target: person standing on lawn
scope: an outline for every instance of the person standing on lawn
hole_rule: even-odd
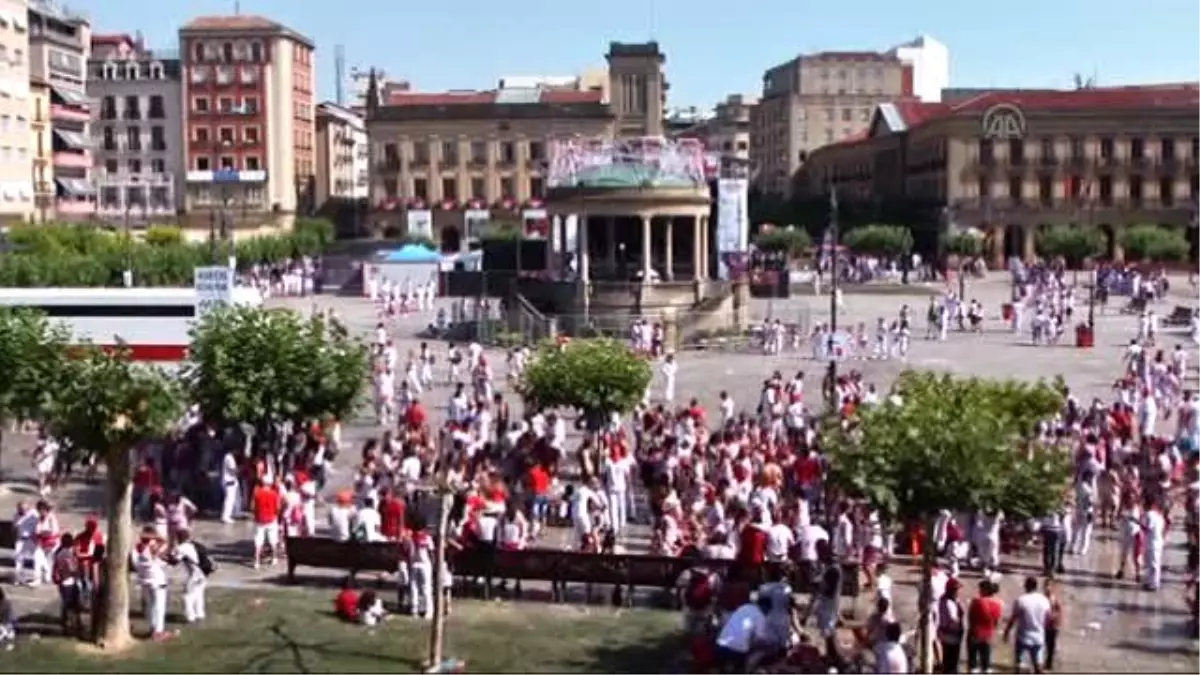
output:
[[[206,618],[206,599],[207,575],[202,562],[201,551],[192,539],[190,530],[184,529],[175,531],[176,542],[175,557],[183,566],[187,574],[184,595],[184,610],[186,622],[190,624],[202,621]]]

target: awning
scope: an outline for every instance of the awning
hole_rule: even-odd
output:
[[[60,87],[53,87],[52,85],[51,89],[54,95],[61,99],[61,103],[67,105],[83,107],[88,105],[89,101],[86,93]]]
[[[72,178],[56,178],[56,183],[67,193],[74,196],[86,196],[94,193],[94,188],[86,179]]]
[[[82,133],[59,129],[54,129],[53,132],[69,149],[78,150],[83,150],[89,148],[88,140]]]

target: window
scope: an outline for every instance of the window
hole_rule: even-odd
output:
[[[236,170],[237,167],[236,158],[232,156],[220,156],[220,169],[225,171]]]
[[[1143,177],[1139,175],[1131,175],[1128,179],[1128,187],[1130,203],[1136,206],[1141,205],[1144,199],[1144,186]]]
[[[486,143],[479,141],[473,141],[470,146],[471,158],[471,163],[481,165],[486,164],[487,158],[487,150]]]
[[[458,201],[458,189],[456,179],[452,178],[442,178],[442,199],[445,200]]]
[[[510,141],[505,141],[500,144],[500,160],[502,163],[511,164],[516,161],[516,155],[515,144]]]
[[[1084,140],[1078,137],[1071,137],[1069,141],[1070,151],[1069,149],[1071,161],[1082,161],[1085,157],[1086,154]]]
[[[1173,160],[1176,156],[1176,143],[1174,138],[1163,138],[1160,142],[1160,153],[1163,160]]]
[[[118,172],[119,168],[118,169],[119,164],[117,160],[113,159],[105,159],[105,172],[109,174],[115,174]]]
[[[1025,164],[1025,150],[1024,141],[1020,139],[1011,139],[1009,142],[1009,157],[1012,164],[1017,165]]]
[[[1051,139],[1042,139],[1040,143],[1040,155],[1043,163],[1048,164],[1053,162],[1056,156],[1054,141]]]
[[[259,62],[263,61],[263,45],[259,42],[256,41],[251,43],[250,48],[251,60],[255,62]]]
[[[245,168],[248,171],[257,171],[261,170],[261,165],[259,157],[255,156],[248,156],[244,158]]]
[[[196,41],[192,43],[192,56],[195,61],[203,61],[205,56],[202,42]]]
[[[162,174],[166,173],[166,164],[165,159],[157,158],[151,160],[150,164],[151,166],[151,172],[155,174]]]
[[[471,180],[471,199],[485,199],[486,195],[485,182],[483,178],[479,177],[473,177]]]
[[[197,157],[195,165],[197,171],[207,171],[211,170],[211,163],[209,157]]]
[[[827,127],[824,132],[825,139],[826,143],[833,142],[834,138],[834,132],[832,128]]]
[[[131,126],[127,128],[127,149],[131,151],[139,151],[142,149],[140,128],[136,126]]]
[[[510,177],[502,177],[500,180],[500,197],[503,199],[514,199],[516,196],[513,179]]]
[[[115,97],[111,96],[105,96],[102,100],[100,115],[100,119],[105,120],[113,120],[117,118],[116,109]]]
[[[394,178],[388,178],[383,181],[384,187],[385,198],[390,200],[398,198],[398,181]]]
[[[413,182],[413,196],[417,199],[424,201],[428,201],[428,181],[424,178],[416,178]]]
[[[205,127],[198,127],[193,129],[195,143],[208,143],[210,139],[209,134],[209,129]]]
[[[259,102],[257,97],[253,96],[243,97],[242,108],[242,113],[250,115],[254,115],[258,114],[259,108]]]
[[[140,98],[134,95],[124,97],[124,111],[123,118],[127,120],[141,120]]]
[[[1114,159],[1115,146],[1114,141],[1111,137],[1100,138],[1100,143],[1099,154],[1101,159],[1106,161]]]
[[[256,127],[245,127],[243,130],[243,139],[246,144],[259,144],[259,129]]]
[[[219,112],[224,113],[228,113],[233,112],[234,106],[234,99],[231,97],[219,97]]]
[[[166,151],[165,128],[161,126],[151,126],[151,149],[155,151]]]
[[[853,112],[851,108],[846,108],[842,110],[842,121],[847,122],[851,121]]]
[[[1053,186],[1052,179],[1047,176],[1041,176],[1039,179],[1038,189],[1039,193],[1039,200],[1043,206],[1051,206],[1053,199]]]
[[[535,176],[530,178],[530,198],[543,198],[545,185],[542,177]]]
[[[1141,138],[1132,138],[1130,144],[1130,154],[1133,159],[1141,159],[1145,158],[1146,151],[1145,144],[1145,140]]]
[[[220,127],[218,130],[218,139],[221,144],[226,147],[229,147],[233,145],[235,141],[235,129],[232,127]]]
[[[1161,203],[1163,207],[1174,207],[1174,197],[1175,183],[1173,178],[1169,177],[1161,177],[1159,180],[1159,195]]]
[[[991,139],[981,139],[979,142],[979,159],[982,164],[993,164],[995,156],[994,145]]]
[[[222,46],[222,60],[226,62],[231,62],[234,60],[233,45],[229,42],[225,42]]]
[[[140,174],[142,171],[142,164],[141,160],[136,158],[128,160],[127,165],[127,169],[130,174]]]
[[[832,122],[835,118],[835,113],[833,108],[827,108],[825,111],[825,120],[828,122]]]
[[[457,142],[451,141],[443,141],[441,144],[441,161],[443,164],[458,165],[458,147]]]
[[[197,97],[193,99],[193,111],[200,113],[208,113],[210,101],[207,97]]]
[[[164,97],[160,95],[151,95],[149,101],[148,117],[151,119],[165,119]]]
[[[1102,205],[1111,207],[1113,199],[1113,184],[1112,177],[1107,175],[1099,176],[1098,185],[1099,200]]]
[[[531,160],[539,161],[545,159],[545,143],[538,141],[531,141],[529,145],[529,155]]]
[[[868,108],[864,108],[860,113],[860,117],[861,121],[866,122],[870,122],[872,114],[872,109]]]
[[[418,141],[413,144],[413,164],[429,164],[429,144]],[[400,162],[399,157],[395,161]]]
[[[1023,182],[1021,177],[1010,177],[1008,183],[1008,192],[1011,199],[1015,201],[1020,201],[1022,198],[1022,188]]]

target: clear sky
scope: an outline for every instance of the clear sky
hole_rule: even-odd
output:
[[[944,42],[951,51],[951,86],[1070,87],[1073,73],[1096,74],[1100,85],[1200,79],[1200,3],[1195,0],[997,0],[981,2],[954,0],[840,0],[511,0],[241,0],[241,12],[268,16],[312,38],[318,45],[320,96],[331,99],[334,92],[334,44],[344,44],[347,67],[381,66],[392,79],[409,79],[419,91],[493,87],[501,75],[569,75],[602,63],[608,42],[658,40],[667,55],[670,106],[710,106],[728,93],[758,93],[763,71],[800,53],[824,50],[885,49],[924,33]],[[233,13],[235,0],[67,0],[68,7],[86,12],[99,32],[143,32],[150,46],[175,47],[178,27],[193,15]]]

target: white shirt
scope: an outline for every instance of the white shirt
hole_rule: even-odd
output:
[[[819,542],[825,541],[829,541],[829,534],[821,525],[811,524],[803,528],[800,539],[800,554],[801,560],[810,562],[818,560],[817,547]]]
[[[794,535],[790,527],[782,523],[775,523],[768,531],[768,538],[766,550],[767,559],[773,561],[781,561],[786,559],[795,539]]]
[[[350,539],[351,519],[352,512],[349,508],[337,505],[330,508],[328,515],[329,525],[332,538],[339,541],[347,541]]]
[[[205,576],[203,572],[200,568],[200,561],[199,554],[192,541],[187,541],[178,545],[177,550],[177,555],[180,561],[184,564],[188,574],[187,584],[193,584],[205,580]]]
[[[876,673],[887,674],[909,674],[909,666],[907,654],[899,643],[885,641],[876,646],[875,651],[877,667]]]
[[[365,532],[365,541],[378,541],[382,539],[380,533],[381,521],[381,517],[378,511],[373,508],[362,508],[356,513],[355,520],[356,527],[362,528]]]
[[[633,461],[632,457],[626,456],[616,460],[608,459],[605,463],[605,478],[607,491],[615,492],[626,492],[628,485],[628,479],[632,469]]]
[[[738,608],[729,618],[717,638],[717,645],[738,653],[748,653],[755,643],[763,641],[768,637],[766,617],[755,603],[747,603]]]
[[[720,401],[720,410],[723,423],[727,422],[733,418],[735,406],[734,401],[729,396]]]

